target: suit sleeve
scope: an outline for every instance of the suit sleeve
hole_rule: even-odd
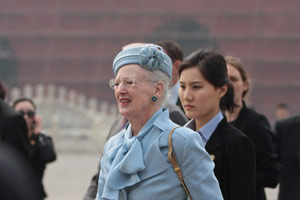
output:
[[[230,200],[252,200],[256,198],[256,180],[255,176],[256,172],[255,149],[253,144],[248,137],[242,137],[233,144],[229,152],[230,158],[229,157],[230,166],[229,170],[230,178],[228,186],[230,193]]]
[[[260,187],[275,187],[279,181],[280,172],[281,166],[279,162],[278,158],[275,152],[274,144],[271,136],[272,134],[271,128],[269,122],[265,117],[262,117],[253,124],[253,128],[256,132],[256,137],[254,143],[256,143],[257,159],[256,157],[257,163],[257,185]]]
[[[213,171],[214,167],[214,164],[210,157],[204,148],[200,136],[197,134],[191,134],[191,137],[188,137],[184,145],[183,152],[182,164],[181,168],[183,177],[187,187],[193,199],[204,200],[216,200],[223,199],[219,185],[219,184],[215,176]],[[176,156],[178,154],[175,152]]]

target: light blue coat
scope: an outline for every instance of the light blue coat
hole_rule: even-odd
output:
[[[187,199],[187,195],[181,185],[172,165],[168,160],[167,154],[168,152],[168,136],[171,129],[176,126],[169,118],[169,114],[168,110],[159,109],[144,126],[136,137],[132,137],[131,127],[130,123],[126,129],[110,139],[106,144],[101,162],[101,169],[99,178],[98,189],[96,200],[155,200],[180,200]],[[181,169],[184,180],[194,200],[219,200],[223,199],[218,182],[213,173],[214,164],[210,157],[205,150],[200,135],[188,128],[182,127],[176,129],[172,137],[172,141],[178,163]]]

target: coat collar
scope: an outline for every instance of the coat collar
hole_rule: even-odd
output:
[[[224,138],[223,134],[222,134],[224,130],[222,128],[227,122],[227,121],[226,117],[224,117],[215,130],[208,141],[205,147],[208,153],[210,154],[214,152],[219,148],[220,148],[222,143],[224,139],[222,138]]]
[[[161,109],[155,113],[144,126],[136,137],[132,137],[131,129],[131,125],[128,126],[120,140],[121,142],[107,153],[107,161],[111,163],[110,169],[103,189],[102,198],[113,199],[119,199],[119,192],[124,192],[125,188],[141,182],[141,181],[167,170],[169,166],[161,152],[161,147],[167,147],[167,142],[160,143],[162,136],[167,141],[168,134],[162,134],[168,132],[176,125],[169,120],[169,111],[166,109]]]

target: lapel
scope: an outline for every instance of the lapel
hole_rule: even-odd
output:
[[[224,117],[220,123],[218,125],[216,129],[211,136],[207,142],[205,148],[210,155],[213,161],[215,159],[216,153],[221,146],[221,145],[223,142],[223,133],[225,129],[224,125],[226,124],[226,118]]]

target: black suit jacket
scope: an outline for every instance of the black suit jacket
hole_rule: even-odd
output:
[[[205,147],[207,151],[211,156],[214,161],[215,165],[214,173],[219,182],[222,193],[225,200],[254,200],[256,195],[255,188],[255,175],[256,171],[255,166],[255,149],[253,144],[247,136],[240,131],[229,124],[228,125],[227,121],[225,117],[219,124],[207,142]]]
[[[247,108],[246,104],[244,102],[241,110],[237,119],[230,123],[247,135],[252,141],[255,147],[256,151],[256,194],[256,200],[265,200],[266,198],[264,190],[264,187],[270,187],[275,188],[279,180],[280,168],[280,164],[276,155],[274,146],[272,138],[272,134],[271,127],[266,117],[258,113],[251,109]]]
[[[275,123],[275,131],[276,139],[278,147],[277,149],[280,161],[282,165],[280,181],[280,185],[279,198],[281,200],[300,200],[300,115],[293,117]]]
[[[29,141],[27,135],[27,126],[25,121],[23,117],[20,115],[11,107],[5,102],[2,100],[0,100],[0,142],[2,142],[6,144],[11,146],[13,148],[23,157],[28,160],[29,160]]]

